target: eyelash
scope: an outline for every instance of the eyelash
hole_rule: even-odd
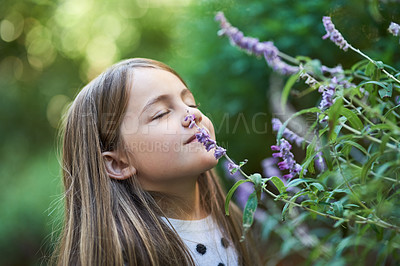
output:
[[[161,118],[169,113],[171,111],[167,111],[167,112],[162,113],[152,118],[152,120],[160,119]],[[193,108],[197,108],[201,105],[200,104],[196,104],[194,105],[188,105],[189,107]]]
[[[153,118],[152,120],[160,119],[161,118],[169,113],[171,111],[167,111],[167,112],[162,113],[154,117]]]

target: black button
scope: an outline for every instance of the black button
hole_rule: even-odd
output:
[[[225,249],[228,248],[229,244],[229,241],[227,239],[223,238],[221,238],[221,244]]]
[[[197,244],[196,249],[196,251],[202,255],[203,255],[205,254],[207,249],[206,246],[205,246],[202,244]]]

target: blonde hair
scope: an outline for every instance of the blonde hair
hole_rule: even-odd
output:
[[[155,193],[143,190],[135,177],[124,180],[116,180],[108,177],[101,152],[121,149],[123,144],[120,135],[120,126],[125,113],[129,96],[129,85],[132,69],[140,67],[161,69],[171,72],[183,81],[174,70],[162,63],[148,59],[135,58],[123,61],[111,67],[83,88],[72,104],[67,114],[63,130],[62,165],[65,204],[64,225],[52,263],[62,265],[194,265],[191,255],[175,231],[161,218],[164,214],[157,202]],[[218,224],[226,236],[234,243],[239,255],[239,263],[243,265],[252,265],[245,242],[240,242],[241,228],[239,211],[235,206],[230,217],[225,216],[223,211],[224,195],[215,172],[211,170],[202,174],[198,180],[202,206]]]

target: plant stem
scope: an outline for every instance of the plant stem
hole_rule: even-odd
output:
[[[346,222],[350,222],[353,221],[348,218],[343,218],[328,214],[324,213],[314,210],[292,201],[281,198],[280,198],[276,195],[264,187],[263,186],[263,190],[268,194],[274,198],[284,202],[303,209],[312,213],[325,217],[330,218],[334,220]],[[362,220],[353,220],[355,223],[360,224],[373,224],[377,225],[381,227],[391,229],[400,232],[400,227],[397,226],[386,222],[377,217],[376,216],[377,221],[358,215],[355,216],[360,219]]]
[[[343,123],[340,123],[340,125],[341,125],[348,130],[358,135],[363,136],[363,134],[359,131]],[[382,144],[382,141],[378,139],[368,135],[365,135],[365,137],[372,141],[377,143]],[[389,143],[386,143],[386,147],[387,147],[394,150],[398,151],[399,150],[396,146]]]
[[[359,110],[349,101],[344,97],[341,98],[345,101],[343,102],[345,102],[351,107],[358,112],[359,115],[371,125],[375,125],[376,124],[371,121]],[[400,143],[400,142],[393,138],[394,137],[389,136],[389,139],[398,144]]]
[[[279,51],[278,54],[279,57],[297,65],[299,65],[301,62],[295,58]]]
[[[399,83],[400,83],[400,81],[397,79],[383,68],[379,67],[375,60],[372,59],[365,54],[360,51],[360,50],[355,48],[351,45],[349,43],[349,48],[353,50],[354,51],[367,59],[377,67],[383,71],[386,75],[394,80]]]
[[[235,165],[237,165],[227,154],[226,152],[224,155],[224,156],[229,162]],[[250,178],[241,168],[240,166],[239,170],[242,175],[248,179],[250,179]]]
[[[400,185],[400,180],[398,180],[388,177],[380,175],[372,171],[370,171],[371,174],[379,178],[381,178],[395,183],[399,183]],[[339,160],[344,163],[349,163],[349,165],[360,170],[363,168],[355,164],[351,163],[350,163],[346,160],[340,157],[339,156]]]
[[[396,132],[400,132],[400,128],[394,123],[389,120],[388,120],[383,116],[369,106],[365,104],[360,100],[354,97],[354,98],[350,99],[355,102],[356,102],[356,104],[360,106],[367,111],[372,114],[375,114],[381,121],[386,123],[392,127],[393,127],[394,130],[396,130]]]
[[[346,218],[344,218],[339,217],[332,215],[323,213],[309,208],[295,202],[292,202],[288,200],[281,198],[280,198],[275,194],[270,191],[264,187],[264,191],[266,192],[274,198],[284,202],[287,203],[291,204],[297,207],[299,207],[308,211],[316,214],[322,216],[336,220],[347,222],[350,220]]]
[[[357,195],[352,188],[349,183],[349,182],[345,176],[342,169],[340,164],[338,160],[337,161],[337,156],[335,156],[335,160],[338,166],[340,174],[345,182],[347,187],[348,187],[351,192],[356,200],[363,208],[367,210],[367,212],[371,213],[372,211],[359,199]]]

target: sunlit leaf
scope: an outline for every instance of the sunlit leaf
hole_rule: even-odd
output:
[[[273,183],[280,193],[280,194],[286,191],[286,188],[283,182],[280,178],[276,176],[272,176],[271,179],[272,183]]]
[[[243,179],[238,181],[237,181],[231,188],[228,192],[226,197],[225,204],[225,214],[228,215],[229,215],[229,204],[232,197],[237,188],[242,184],[246,182],[252,181],[248,179]]]
[[[243,226],[244,230],[243,237],[249,229],[253,223],[254,219],[254,214],[257,208],[258,202],[257,196],[255,190],[249,197],[245,206],[243,213]]]

